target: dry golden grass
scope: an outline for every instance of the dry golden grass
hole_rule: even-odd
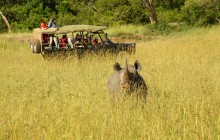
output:
[[[220,31],[220,27],[214,27],[210,29],[197,29],[192,31],[175,34],[169,36],[161,37],[156,40],[143,42],[137,42],[137,53],[133,56],[129,56],[111,58],[111,57],[104,58],[93,56],[88,57],[81,61],[74,59],[68,59],[64,61],[45,61],[41,55],[32,54],[28,47],[28,43],[12,40],[3,39],[5,35],[1,35],[0,54],[0,139],[90,139],[199,139],[220,139],[220,41],[219,37]],[[126,57],[129,59],[129,63],[133,63],[137,58],[142,65],[142,70],[140,73],[147,82],[149,86],[149,92],[147,105],[137,104],[129,100],[112,104],[108,99],[106,88],[106,81],[113,71],[111,66],[117,61],[124,64]]]

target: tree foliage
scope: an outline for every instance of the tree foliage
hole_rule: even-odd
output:
[[[187,22],[188,24],[193,25],[200,26],[213,24],[216,22],[216,18],[217,18],[219,14],[218,9],[218,3],[220,3],[216,0],[187,0],[185,3],[184,7],[182,9],[183,20]]]
[[[142,0],[8,0],[6,1],[0,1],[0,11],[2,11],[7,18],[10,23],[13,30],[31,30],[34,28],[39,27],[42,19],[46,19],[47,23],[52,16],[56,21],[58,26],[73,24],[86,24],[103,25],[108,26],[116,24],[146,24],[150,23],[149,14]],[[185,22],[190,25],[195,26],[204,26],[217,23],[216,18],[220,18],[220,4],[219,0],[153,0],[155,9],[157,14],[159,23],[161,22],[165,23],[174,22]],[[7,31],[4,21],[0,17],[0,32]]]

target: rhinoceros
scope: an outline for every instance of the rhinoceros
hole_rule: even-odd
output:
[[[137,97],[138,100],[141,100],[146,101],[147,93],[148,88],[144,80],[140,74],[138,72],[140,71],[141,67],[140,62],[139,64],[137,59],[134,64],[135,65],[128,65],[127,60],[126,58],[126,63],[124,68],[121,68],[120,64],[117,61],[114,65],[113,68],[115,71],[108,80],[107,83],[108,95],[109,93],[110,98],[114,100],[117,98],[127,96],[132,96]]]

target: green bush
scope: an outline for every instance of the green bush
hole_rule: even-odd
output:
[[[182,12],[183,20],[185,21],[189,24],[195,26],[206,26],[212,24],[216,23],[215,22],[216,15],[217,11],[215,10],[216,6],[212,1],[213,0],[207,0],[205,1],[189,2],[185,4],[186,5],[182,8]]]
[[[180,22],[182,19],[180,12],[178,9],[171,10],[157,9],[158,13],[157,11],[158,14],[157,15],[159,22],[168,22],[166,23],[173,22]]]
[[[7,32],[8,30],[7,31],[7,26],[2,18],[0,16],[0,33]]]

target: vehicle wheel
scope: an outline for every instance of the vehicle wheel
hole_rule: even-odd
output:
[[[41,45],[39,40],[37,39],[35,39],[32,44],[33,44],[33,52],[36,53],[41,53]]]
[[[31,41],[30,44],[30,49],[33,54],[34,52],[34,48],[33,41]]]

